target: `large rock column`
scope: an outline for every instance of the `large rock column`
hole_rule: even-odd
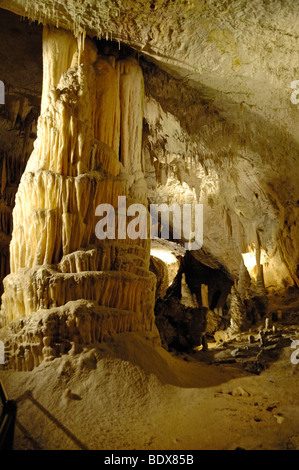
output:
[[[44,28],[43,53],[44,73],[41,112],[38,124],[38,136],[32,153],[20,183],[13,212],[13,230],[10,251],[11,273],[5,278],[1,314],[6,336],[6,347],[10,352],[9,365],[22,369],[30,369],[46,358],[57,356],[81,344],[96,342],[111,334],[127,331],[152,330],[154,325],[155,276],[149,271],[150,239],[131,239],[127,237],[99,240],[94,233],[98,218],[95,214],[98,204],[111,204],[116,210],[116,227],[118,196],[126,196],[127,204],[146,202],[146,187],[142,173],[141,154],[143,95],[143,76],[137,62],[132,58],[118,60],[116,56],[100,56],[92,41],[80,42],[70,33],[54,28]]]

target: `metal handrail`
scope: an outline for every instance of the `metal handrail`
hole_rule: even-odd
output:
[[[0,450],[13,450],[13,445],[15,425],[17,408],[17,403],[13,400],[9,400],[7,394],[0,379],[0,397],[3,407],[0,419]]]

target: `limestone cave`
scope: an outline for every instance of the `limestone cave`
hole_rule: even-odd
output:
[[[292,0],[67,0],[0,0],[0,411],[0,450],[43,450],[152,451],[193,452],[204,450],[299,450],[298,384],[299,380],[299,46],[299,2]]]

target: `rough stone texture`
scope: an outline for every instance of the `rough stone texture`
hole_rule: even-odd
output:
[[[26,371],[43,361],[35,371],[19,373],[2,372],[11,398],[18,400],[18,425],[16,429],[16,448],[49,449],[174,449],[298,449],[298,364],[290,362],[299,352],[289,346],[298,340],[298,288],[287,285],[298,284],[298,105],[291,103],[291,81],[299,79],[298,58],[298,2],[291,0],[192,0],[122,0],[92,0],[84,2],[80,0],[0,0],[0,6],[19,14],[80,33],[115,40],[123,53],[125,44],[137,51],[145,80],[145,104],[142,160],[151,202],[204,202],[204,249],[192,255],[203,265],[226,273],[240,290],[241,299],[252,321],[265,311],[263,292],[272,297],[270,315],[286,325],[269,331],[252,330],[249,343],[247,331],[209,351],[196,353],[199,361],[216,362],[216,365],[181,361],[153,346],[144,335],[128,333],[116,335],[113,342],[90,347],[90,342],[101,339],[100,330],[118,333],[127,329],[132,317],[116,307],[102,310],[96,300],[71,303],[39,310],[39,314],[15,320],[0,332],[5,335],[8,328],[15,347],[9,357],[15,367]],[[6,153],[1,159],[3,201],[1,205],[1,275],[7,274],[7,254],[14,194],[34,139],[35,125],[22,98],[25,89],[29,104],[35,113],[40,104],[40,91],[35,93],[37,74],[41,83],[40,53],[31,46],[39,42],[41,26],[20,23],[19,28],[5,20],[9,17],[1,11],[0,79],[9,84],[11,100],[4,111],[0,106],[1,147]],[[56,265],[62,280],[74,278],[81,286],[71,286],[79,293],[83,282],[92,292],[91,278],[85,280],[81,273],[86,267],[110,266],[112,250],[116,268],[140,270],[135,252],[133,264],[122,252],[116,254],[112,245],[107,251],[103,247],[65,255]],[[263,268],[258,271],[255,258],[249,259],[256,248],[262,248]],[[189,321],[197,328],[192,344],[199,341],[200,320],[193,313]],[[211,328],[217,328],[215,312],[207,311],[207,317]],[[249,254],[248,271],[243,269],[241,253]],[[165,292],[170,269],[166,268],[161,275]],[[37,290],[44,286],[42,274],[34,285]],[[45,361],[63,352],[69,352],[57,361]],[[143,183],[134,188],[137,194],[143,194]],[[187,327],[184,307],[181,328]],[[179,340],[186,341],[187,331]]]
[[[297,79],[298,36],[297,31],[298,3],[291,1],[224,2],[213,0],[203,2],[158,0],[151,3],[141,1],[83,3],[76,0],[70,2],[37,0],[34,4],[24,0],[2,1],[1,6],[31,19],[59,26],[74,31],[78,36],[82,33],[125,43],[147,57],[172,76],[153,73],[147,83],[152,92],[150,98],[156,108],[155,115],[165,125],[159,134],[166,155],[153,155],[163,167],[168,154],[177,154],[177,170],[181,178],[192,169],[192,175],[197,176],[195,184],[172,179],[171,190],[167,189],[168,199],[175,199],[179,189],[188,198],[205,203],[205,245],[237,278],[241,253],[247,251],[255,242],[256,231],[260,233],[261,245],[267,256],[264,271],[266,286],[280,286],[294,283],[298,285],[298,228],[296,221],[298,214],[298,109],[291,101],[291,82]],[[163,190],[159,199],[166,199]]]
[[[244,304],[237,289],[233,286],[231,290],[230,299],[230,306],[229,310],[230,320],[229,333],[233,334],[242,332],[248,330],[250,323],[247,317],[247,312]]]
[[[144,197],[146,187],[140,173],[145,172],[149,202],[204,204],[204,245],[201,251],[192,255],[209,268],[212,254],[212,268],[224,270],[230,279],[243,283],[245,272],[240,272],[241,254],[252,252],[262,256],[262,267],[255,258],[257,269],[250,271],[250,293],[256,300],[246,300],[254,316],[257,310],[265,308],[263,297],[267,289],[298,285],[299,236],[297,223],[299,207],[298,176],[298,106],[291,102],[291,82],[297,79],[298,36],[297,31],[298,4],[292,1],[250,2],[209,0],[204,2],[156,0],[151,3],[140,1],[112,2],[108,5],[101,1],[87,3],[38,0],[34,3],[23,0],[0,0],[0,7],[41,23],[60,27],[73,32],[82,45],[86,36],[107,40],[107,46],[125,53],[125,44],[135,51],[144,76],[145,88],[142,152],[132,194],[139,201]],[[3,147],[2,166],[1,236],[2,276],[8,272],[8,247],[12,223],[11,214],[17,184],[31,150],[35,134],[35,122],[39,105],[41,84],[39,57],[34,64],[33,56],[38,57],[37,51],[31,51],[24,81],[19,74],[10,90],[7,107],[9,118],[1,119]],[[88,264],[99,255],[87,253],[70,256],[83,232],[83,227],[72,241],[65,230],[65,256],[59,265],[62,272],[82,270],[79,260],[83,256]],[[23,39],[32,34],[37,45],[42,26],[34,24],[31,34],[27,23],[16,29],[24,48],[15,49],[16,58],[8,61],[7,48],[3,53],[9,66],[5,70],[15,70],[30,42]],[[99,145],[98,152],[113,178],[117,176],[117,164],[105,146]],[[14,259],[19,261],[11,270],[26,264],[13,242]],[[44,74],[44,86],[58,85],[50,74]],[[122,147],[122,163],[128,164],[127,156],[131,149]],[[14,126],[14,138],[7,141],[9,122]],[[33,188],[43,183],[36,175],[30,177]],[[20,199],[15,217],[21,218],[24,210]],[[63,170],[74,178],[78,176],[72,167]],[[128,260],[118,258],[117,263],[128,267]],[[2,74],[0,78],[9,84],[11,76]],[[51,148],[44,146],[51,164]],[[40,215],[36,214],[33,223],[41,223]],[[2,28],[2,35],[16,39]],[[11,17],[2,9],[2,19]],[[110,191],[116,195],[116,189],[109,183]],[[21,138],[16,138],[16,131],[21,128]],[[55,222],[51,219],[42,222],[50,225]],[[111,148],[117,149],[117,137]],[[97,125],[99,130],[102,124],[100,118]],[[42,110],[48,102],[42,101]],[[35,253],[27,254],[31,260]],[[51,95],[54,102],[59,97]],[[137,266],[138,276],[142,266]],[[137,134],[142,134],[140,125]],[[126,131],[122,129],[125,140]]]
[[[146,318],[137,319],[134,311],[123,308],[112,308],[100,305],[97,301],[81,300],[66,302],[63,306],[46,309],[41,309],[31,315],[20,320],[12,322],[0,332],[0,336],[5,343],[5,367],[26,371],[32,370],[44,361],[52,360],[64,354],[76,354],[81,352],[85,346],[105,341],[113,335],[129,331],[142,331],[147,327],[149,331],[153,330],[153,325],[146,324]]]

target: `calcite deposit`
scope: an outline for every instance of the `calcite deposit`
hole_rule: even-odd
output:
[[[107,335],[126,331],[153,330],[155,326],[153,313],[156,278],[149,270],[150,252],[150,239],[131,238],[127,236],[116,239],[99,240],[96,235],[97,207],[103,203],[117,207],[118,197],[125,197],[129,204],[146,201],[146,192],[141,157],[144,88],[142,71],[134,57],[121,58],[98,53],[95,43],[81,37],[78,41],[71,33],[46,26],[43,33],[43,61],[44,67],[41,109],[34,148],[21,179],[15,200],[12,239],[10,245],[10,273],[4,280],[1,316],[2,324],[5,328],[9,363],[20,369],[30,369],[44,357],[51,357],[71,348],[71,343],[100,341]],[[70,327],[60,329],[65,320]],[[77,327],[71,326],[71,316]]]

